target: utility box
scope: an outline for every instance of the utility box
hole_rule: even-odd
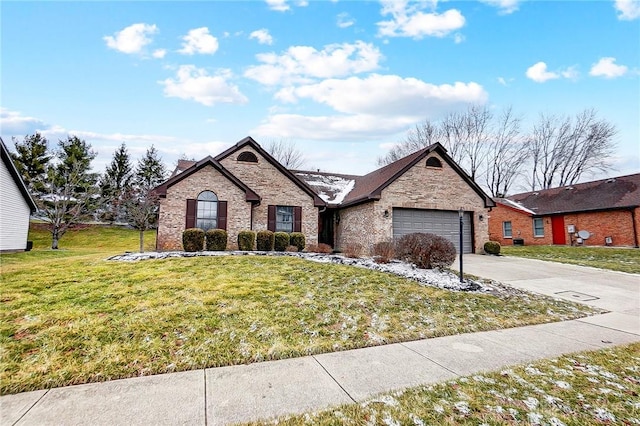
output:
[[[522,238],[513,238],[513,245],[516,246],[524,246],[524,239]]]
[[[609,246],[612,245],[612,238],[611,236],[607,236],[606,238],[605,236],[605,245]]]

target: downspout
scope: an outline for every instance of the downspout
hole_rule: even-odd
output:
[[[638,231],[636,225],[636,223],[635,208],[631,208],[630,212],[631,212],[632,223],[634,238],[634,248],[638,248],[639,247],[638,236]]]

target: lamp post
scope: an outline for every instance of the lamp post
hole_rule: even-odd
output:
[[[463,219],[464,211],[461,207],[458,211],[459,215],[459,262],[460,278],[460,282],[463,283]]]

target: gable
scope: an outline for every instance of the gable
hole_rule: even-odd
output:
[[[36,211],[37,207],[16,167],[11,158],[9,152],[2,139],[0,137],[0,153],[1,159],[8,174],[11,178],[12,183],[18,191],[32,213]],[[2,185],[8,185],[8,180],[3,180]]]

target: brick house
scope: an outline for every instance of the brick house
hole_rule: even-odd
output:
[[[339,249],[356,242],[367,252],[375,242],[390,240],[410,232],[430,232],[442,235],[459,246],[459,209],[463,214],[465,252],[481,251],[488,238],[488,208],[495,206],[493,201],[449,156],[440,144],[434,144],[364,176],[287,170],[251,138],[247,137],[215,157],[207,157],[199,161],[180,161],[172,176],[155,190],[161,197],[157,238],[157,250],[180,250],[183,230],[190,227],[227,229],[229,248],[235,248],[239,230],[266,230],[304,233],[308,244],[325,243]]]
[[[629,175],[561,187],[518,194],[505,198],[495,199],[497,206],[492,210],[489,217],[489,229],[490,239],[505,245],[511,245],[515,239],[522,239],[525,245],[550,245],[625,246],[638,247],[640,224],[640,174]]]

